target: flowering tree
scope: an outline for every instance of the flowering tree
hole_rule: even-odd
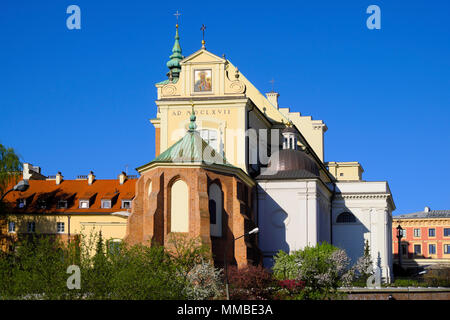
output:
[[[288,255],[281,252],[275,257],[274,274],[279,278],[284,275],[291,279],[295,276],[294,278],[303,282],[304,286],[297,298],[304,299],[322,299],[327,298],[335,294],[338,287],[342,285],[347,285],[354,279],[354,268],[349,268],[350,260],[344,250],[337,248],[325,242],[314,247],[306,247],[302,250],[299,250]]]
[[[221,278],[222,274],[222,270],[216,268],[211,264],[206,262],[202,262],[202,263],[195,265],[190,271],[187,276],[188,284],[186,287],[186,295],[188,299],[196,300],[200,300],[217,297],[221,294],[222,290],[222,283]]]

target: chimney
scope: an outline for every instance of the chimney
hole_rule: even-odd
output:
[[[424,209],[424,212],[428,213],[429,211],[430,213],[430,207],[426,206]]]
[[[266,92],[266,96],[270,103],[276,107],[277,109],[279,108],[278,104],[278,100],[279,94],[276,92],[272,92],[274,91],[267,93]]]
[[[32,167],[32,165],[28,163],[23,163],[23,179],[25,180],[29,180],[31,176],[30,167]]]
[[[120,185],[121,185],[126,181],[127,177],[126,173],[125,172],[121,172],[121,175],[120,173],[118,177],[119,179]]]
[[[88,176],[88,184],[91,185],[93,184],[95,177],[94,173],[91,171]]]
[[[63,181],[63,177],[61,173],[62,172],[58,172],[55,179],[56,183],[56,185],[62,184],[60,183]]]

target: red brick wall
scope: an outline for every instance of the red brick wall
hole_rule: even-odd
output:
[[[255,236],[246,236],[236,241],[232,240],[246,233],[256,226],[254,219],[255,214],[251,205],[252,201],[252,187],[242,188],[243,192],[238,198],[238,184],[245,185],[242,181],[235,176],[216,172],[201,168],[192,168],[175,167],[167,168],[157,167],[142,174],[136,185],[136,195],[134,200],[132,213],[129,218],[125,240],[131,244],[156,242],[166,245],[170,231],[170,209],[171,197],[170,190],[172,185],[176,180],[180,179],[187,183],[189,190],[189,236],[201,238],[203,243],[211,247],[215,263],[219,265],[223,264],[223,254],[227,243],[227,261],[235,263],[239,266],[244,266],[250,263],[259,263],[260,257]],[[208,187],[212,183],[216,183],[221,186],[223,194],[222,237],[218,238],[210,236],[209,204]],[[148,193],[150,182],[152,187],[150,197]]]

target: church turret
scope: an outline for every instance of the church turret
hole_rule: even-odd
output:
[[[292,123],[290,121],[282,132],[283,138],[283,149],[291,149],[296,150],[297,148],[297,142],[299,138],[299,135],[296,130],[292,127]]]
[[[167,74],[170,80],[177,79],[178,79],[179,75],[181,71],[180,61],[184,58],[182,54],[182,50],[179,41],[178,22],[176,25],[176,30],[175,41],[174,45],[172,49],[172,56],[171,54],[170,59],[167,63],[167,67],[169,68],[169,72]]]

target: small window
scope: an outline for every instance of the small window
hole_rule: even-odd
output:
[[[8,224],[8,232],[11,233],[15,233],[15,222],[10,221]]]
[[[450,254],[450,244],[444,244],[444,254]]]
[[[341,172],[340,175],[340,177],[343,177],[344,175],[345,174]]]
[[[30,233],[34,233],[35,231],[35,222],[28,222],[27,225],[27,232]]]
[[[101,207],[106,209],[110,209],[111,207],[111,200],[102,200],[101,203]]]
[[[89,208],[89,200],[80,200],[79,203],[79,208]]]
[[[59,200],[57,204],[57,208],[60,209],[67,209],[68,205],[66,200]]]
[[[407,230],[406,229],[402,229],[401,233],[402,231],[402,237],[405,238],[407,237]]]
[[[344,212],[338,215],[336,222],[339,223],[356,223],[356,218],[352,213],[348,212]]]
[[[435,229],[434,228],[430,228],[429,231],[429,237],[435,237]]]
[[[429,254],[436,254],[436,245],[434,244],[429,244]]]
[[[447,236],[445,237],[450,236],[450,228],[444,228],[444,236]]]
[[[131,209],[131,200],[122,200],[122,209]]]
[[[26,199],[18,199],[17,207],[20,208],[24,208],[26,205]]]
[[[46,209],[47,207],[47,202],[44,200],[39,200],[38,203],[38,207],[41,209]]]
[[[57,222],[57,233],[64,233],[65,229],[65,223],[63,222]]]
[[[421,235],[421,229],[417,228],[418,229],[414,229],[414,237],[420,237]]]
[[[418,255],[421,254],[421,245],[419,244],[415,244],[414,247],[414,254]]]

